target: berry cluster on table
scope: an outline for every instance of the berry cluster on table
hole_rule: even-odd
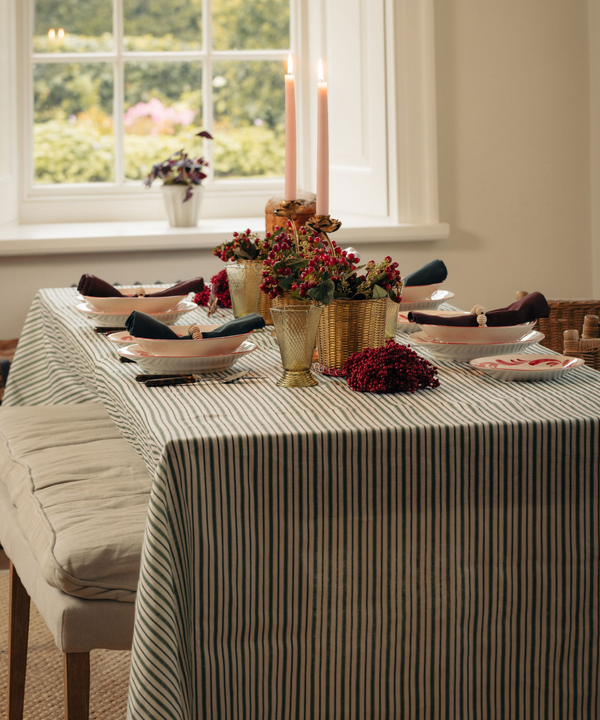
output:
[[[413,393],[418,389],[437,388],[440,383],[437,377],[437,368],[408,347],[389,338],[384,345],[378,348],[368,348],[351,356],[344,365],[343,371],[350,388],[356,392],[390,393],[404,392]]]

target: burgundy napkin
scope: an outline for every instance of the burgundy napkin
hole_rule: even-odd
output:
[[[92,297],[125,297],[132,296],[136,293],[131,290],[125,293],[122,293],[107,282],[93,275],[85,274],[81,276],[77,289],[82,295]],[[191,292],[198,293],[204,289],[204,283],[201,277],[179,283],[167,289],[147,294],[146,297],[165,297],[179,295],[185,295]]]
[[[550,308],[544,296],[538,292],[534,292],[504,308],[493,310],[486,313],[488,327],[511,326],[529,322],[550,316]],[[408,318],[410,322],[415,322],[422,325],[426,324],[452,326],[474,327],[478,326],[476,315],[442,316],[418,312],[408,312]]]
[[[117,289],[107,282],[93,275],[83,274],[80,279],[77,288],[78,292],[85,296],[96,297],[123,297],[123,294]]]

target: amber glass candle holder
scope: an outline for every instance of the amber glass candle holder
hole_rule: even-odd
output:
[[[249,263],[245,264],[238,263],[226,267],[227,274],[234,317],[242,317],[252,313],[257,313],[260,299],[260,285],[262,281],[262,265]]]
[[[310,371],[313,355],[317,330],[323,309],[323,306],[305,305],[288,305],[283,307],[271,308],[271,312],[277,336],[284,370],[284,374],[276,384],[281,387],[309,387],[319,385]]]

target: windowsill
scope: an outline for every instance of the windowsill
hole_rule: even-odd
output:
[[[206,248],[211,248],[231,238],[232,232],[248,228],[256,232],[265,232],[264,216],[246,218],[202,219],[197,227],[185,228],[173,228],[163,221],[30,224],[26,225],[11,224],[0,226],[0,256],[46,255],[65,254],[180,250]],[[343,226],[335,237],[339,244],[348,245],[377,242],[415,242],[445,240],[449,235],[449,226],[443,223],[426,225],[392,224],[387,220],[346,216],[342,218]]]

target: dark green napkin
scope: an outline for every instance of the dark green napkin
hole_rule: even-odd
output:
[[[150,339],[156,339],[173,340],[180,339],[178,335],[162,322],[149,315],[139,311],[133,311],[126,319],[125,324],[127,331],[134,337],[138,337]]]
[[[407,287],[427,285],[441,283],[447,278],[448,272],[446,267],[443,261],[437,259],[428,263],[422,267],[403,278],[403,285]]]
[[[219,327],[215,331],[203,332],[203,338],[213,338],[244,334],[256,329],[260,329],[265,327],[265,320],[259,313],[253,313],[248,315],[232,320]]]
[[[151,316],[139,311],[133,311],[126,320],[125,325],[129,333],[134,337],[171,340],[184,339],[191,339],[191,335],[179,336],[165,324]],[[257,312],[243,317],[232,320],[211,331],[203,332],[202,339],[224,337],[248,333],[253,330],[263,328],[265,324],[264,318]]]

